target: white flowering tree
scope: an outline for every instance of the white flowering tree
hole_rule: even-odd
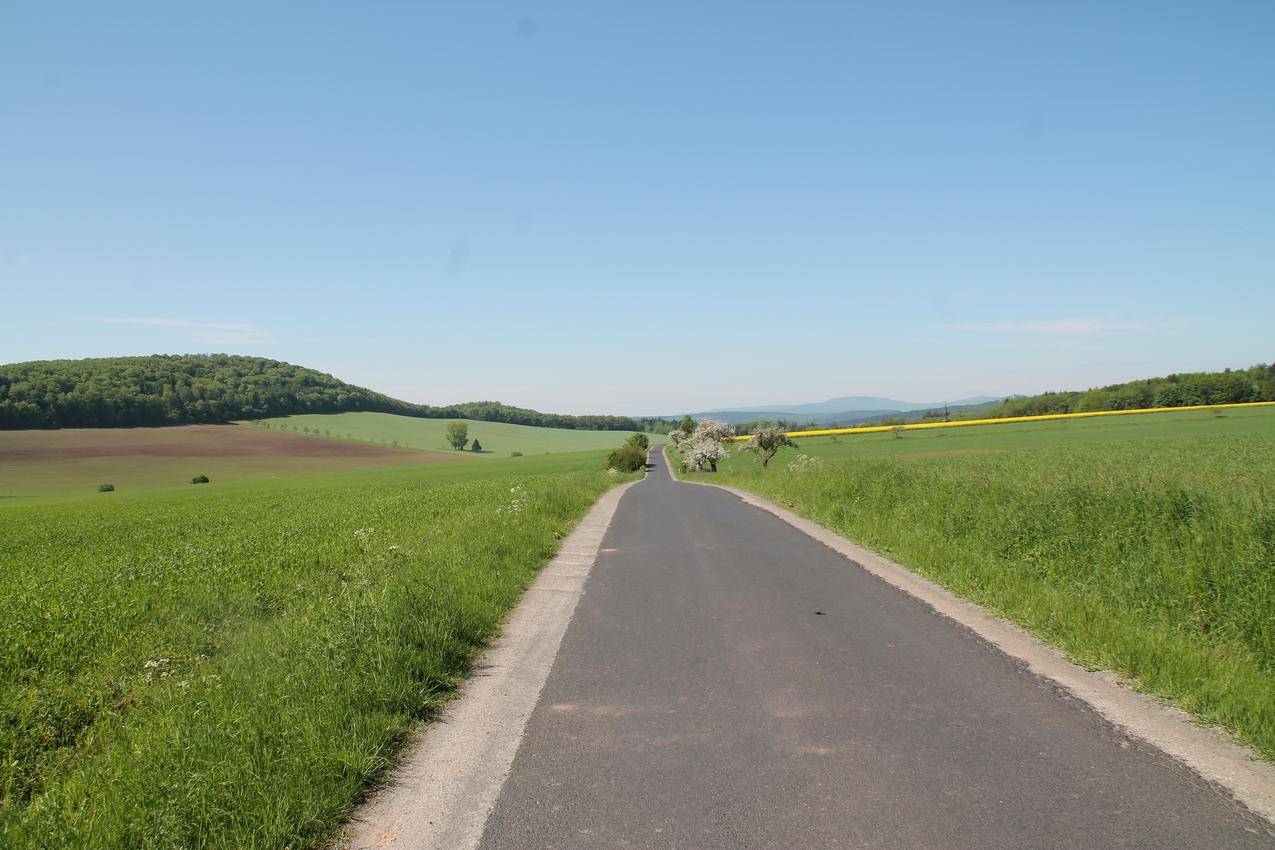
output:
[[[675,447],[680,445],[687,436],[686,432],[680,429],[674,429],[668,434],[669,438]]]
[[[692,440],[682,443],[681,450],[683,459],[688,470],[693,471],[717,470],[717,463],[728,456],[728,450],[720,441],[710,440]]]
[[[734,435],[733,428],[727,423],[712,419],[706,418],[698,423],[694,431],[681,447],[683,457],[688,469],[695,471],[702,471],[706,469],[716,472],[718,462],[728,456],[728,451],[723,441]]]
[[[735,435],[734,428],[725,422],[708,418],[699,421],[691,437],[692,442],[708,440],[720,442]]]

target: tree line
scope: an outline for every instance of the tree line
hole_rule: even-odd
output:
[[[424,418],[467,419],[580,430],[642,430],[643,424],[631,417],[548,414],[489,401],[440,406],[414,404],[346,383],[322,372],[266,358],[219,354],[202,355],[166,355],[38,361],[0,365],[0,428],[79,427],[124,427],[226,422],[306,413],[381,412]]]
[[[1037,395],[1008,398],[997,408],[954,415],[953,419],[999,418],[1064,413],[1269,401],[1275,401],[1275,363],[1255,365],[1247,369],[1228,369],[1218,372],[1183,373],[1110,385],[1083,391],[1048,392]]]

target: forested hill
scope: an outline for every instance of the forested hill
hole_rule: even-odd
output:
[[[377,411],[427,418],[462,418],[574,429],[613,430],[642,430],[631,417],[555,415],[485,401],[439,407],[413,404],[343,382],[327,374],[282,362],[256,357],[215,354],[211,355],[170,355],[72,360],[34,361],[0,366],[0,428],[69,427],[121,427],[223,422],[305,413]]]
[[[1260,364],[1246,369],[1217,372],[1184,373],[1134,381],[1081,391],[1049,392],[1037,395],[1010,398],[997,408],[963,415],[959,418],[996,418],[1061,413],[1267,401],[1275,401],[1275,363],[1267,365]]]

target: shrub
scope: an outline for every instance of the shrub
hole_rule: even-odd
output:
[[[483,451],[480,441],[476,438],[474,438],[470,451],[477,453]]]
[[[515,451],[511,452],[510,457],[522,457],[523,453],[519,451]]]
[[[203,474],[201,474],[192,478],[191,483],[194,484],[204,484],[209,483],[209,477]]]
[[[649,439],[645,433],[638,432],[629,437],[628,443],[631,444],[636,445],[645,451],[649,449]]]
[[[114,484],[105,483],[98,485],[97,490],[99,492],[113,492],[115,489]]]
[[[607,460],[607,468],[616,469],[622,472],[633,472],[643,468],[646,460],[646,454],[639,446],[629,441],[619,448],[609,453]]]

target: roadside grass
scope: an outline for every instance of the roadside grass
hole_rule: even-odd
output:
[[[1275,414],[1267,411],[1220,419],[1207,415],[1171,414],[1147,427],[1111,430],[1105,421],[1024,426],[1003,425],[949,432],[912,432],[899,440],[888,434],[798,441],[798,449],[785,449],[765,472],[747,456],[731,456],[716,475],[699,473],[685,477],[752,490],[895,560],[1023,626],[1087,666],[1118,671],[1143,690],[1174,701],[1204,722],[1225,726],[1269,758],[1275,758]]]
[[[438,710],[517,598],[572,526],[607,487],[630,477],[605,474],[599,452],[501,461],[364,471],[129,496],[0,507],[0,847],[65,846],[137,848],[293,847],[317,844],[341,824],[413,726]]]
[[[354,412],[334,414],[305,414],[262,420],[274,430],[285,429],[290,433],[303,433],[308,427],[313,435],[397,445],[404,447],[485,458],[507,458],[516,451],[528,456],[549,453],[589,451],[615,448],[634,432],[561,429],[472,420],[426,419],[376,412]],[[467,423],[469,439],[478,439],[484,450],[479,453],[453,451],[446,438],[447,424],[458,421]],[[667,440],[663,435],[647,434],[653,445]],[[241,425],[256,425],[250,421]]]

